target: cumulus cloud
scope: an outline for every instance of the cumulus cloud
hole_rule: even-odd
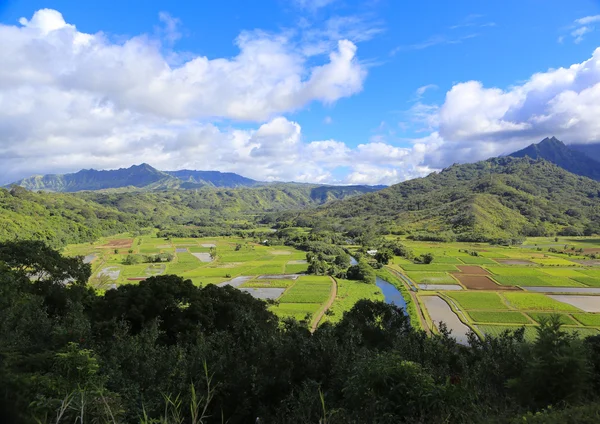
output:
[[[559,68],[535,74],[523,84],[504,89],[483,86],[482,82],[472,81],[456,84],[447,92],[445,100],[439,109],[434,106],[428,114],[426,110],[424,116],[438,121],[433,144],[426,157],[425,163],[435,168],[446,166],[454,162],[469,162],[511,152],[549,136],[554,136],[568,143],[600,143],[600,49],[596,49],[590,59],[566,68]],[[431,143],[432,139],[429,135],[425,143]]]
[[[352,167],[359,151],[334,140],[308,143],[303,140],[300,124],[281,115],[299,109],[315,101],[330,104],[360,91],[366,75],[366,68],[357,58],[357,44],[341,36],[349,21],[341,20],[328,24],[325,33],[311,33],[309,38],[289,32],[270,34],[259,30],[242,32],[235,41],[240,53],[230,58],[187,57],[175,66],[171,60],[178,52],[163,50],[181,36],[179,20],[163,12],[158,17],[164,26],[158,31],[160,40],[143,34],[117,43],[103,33],[85,34],[67,22],[57,10],[41,9],[30,19],[22,18],[19,25],[0,25],[0,144],[0,180],[5,183],[34,173],[71,172],[83,168],[113,168],[146,162],[163,169],[197,168],[233,171],[261,180],[279,180],[347,182],[345,175],[333,177],[333,171],[342,163]],[[325,40],[318,51],[305,55],[303,45],[319,41],[319,36]],[[255,124],[236,129],[236,121],[251,121]],[[337,146],[338,154],[330,154],[331,146]],[[375,176],[370,182],[377,183],[382,179]]]

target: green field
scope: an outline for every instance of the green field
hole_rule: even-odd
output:
[[[564,325],[578,325],[578,323],[570,316],[566,314],[547,313],[541,312],[530,312],[526,315],[528,315],[537,322],[539,323],[541,320],[548,319],[552,316],[559,316],[560,322]]]
[[[496,323],[519,324],[531,324],[531,321],[527,319],[525,315],[519,312],[507,311],[503,312],[485,311],[471,311],[467,313],[473,321],[477,323]]]
[[[512,331],[517,330],[522,327],[517,325],[513,326],[491,325],[477,325],[478,329],[485,335],[496,337],[500,335],[505,331],[508,330]],[[570,333],[577,333],[580,337],[585,338],[585,337],[599,335],[600,333],[597,329],[577,327],[563,327],[563,330]],[[528,341],[532,341],[536,339],[537,335],[536,326],[525,326],[524,338]]]
[[[573,314],[573,317],[582,324],[586,326],[600,327],[600,314],[596,314],[587,313],[583,314]]]
[[[539,287],[549,287],[553,286],[560,287],[583,287],[584,284],[565,277],[545,276],[541,277],[533,276],[506,276],[494,275],[492,278],[500,284],[508,286]]]
[[[530,293],[508,292],[503,294],[504,298],[508,301],[510,305],[517,309],[524,310],[556,311],[569,311],[577,312],[579,309],[571,305],[558,301],[539,293]]]
[[[300,277],[297,282],[288,289],[279,300],[281,303],[317,303],[321,304],[328,300],[331,290],[332,281],[328,277],[318,277],[313,276],[309,277]]]
[[[358,300],[365,299],[376,301],[383,301],[384,297],[381,291],[377,286],[355,281],[341,279],[337,279],[338,285],[338,289],[336,298],[328,313],[324,315],[322,322],[329,322],[334,323],[339,321],[342,319],[344,312],[349,311]]]
[[[462,309],[469,310],[508,310],[509,308],[503,301],[501,297],[497,293],[485,292],[472,292],[467,291],[463,292],[455,292],[447,293],[448,296],[456,301]]]
[[[450,264],[438,264],[434,263],[430,264],[415,264],[412,263],[408,264],[402,264],[400,265],[402,269],[408,272],[411,271],[434,272],[438,272],[459,271],[454,265]]]
[[[312,319],[315,313],[320,309],[321,305],[320,303],[279,303],[281,304],[269,306],[269,310],[270,310],[277,315],[283,318],[288,317],[292,317],[299,321],[304,320],[308,316],[308,323]]]
[[[460,257],[460,260],[466,264],[486,264],[497,265],[497,262],[494,261],[485,257],[477,256],[463,256],[465,257]]]

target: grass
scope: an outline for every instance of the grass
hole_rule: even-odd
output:
[[[494,261],[490,259],[484,257],[476,256],[464,256],[466,257],[461,257],[460,260],[466,264],[489,264],[496,265],[498,264]]]
[[[328,277],[316,277],[320,279],[315,281],[315,277],[305,279],[301,277],[297,281],[292,287],[288,289],[280,299],[280,303],[317,303],[321,304],[328,299],[331,291],[331,282]]]
[[[548,319],[552,316],[555,315],[559,316],[561,324],[566,325],[577,325],[578,323],[570,316],[566,314],[547,313],[539,312],[535,313],[531,312],[526,315],[528,315],[537,322],[540,323],[544,319]]]
[[[459,271],[454,265],[450,264],[438,264],[434,263],[430,264],[414,264],[401,264],[400,266],[406,271],[417,271],[436,272]]]
[[[539,293],[521,293],[516,292],[512,293],[504,293],[503,295],[511,305],[517,309],[524,310],[556,311],[561,311],[576,312],[580,310],[573,306],[556,300]]]
[[[506,267],[485,267],[493,274],[503,276],[520,276],[518,277],[526,276],[543,277],[547,275],[542,272],[536,268],[532,268],[513,266],[508,266]]]
[[[579,270],[580,273],[590,277],[599,278],[600,278],[600,269],[592,269],[590,270],[586,269],[584,270]]]
[[[407,275],[412,281],[416,283],[433,284],[459,284],[456,280],[446,273],[440,272],[408,272]]]
[[[575,277],[572,279],[587,286],[592,287],[600,287],[600,278],[585,276],[581,277]]]
[[[375,301],[383,301],[384,297],[381,291],[377,286],[349,280],[337,279],[338,283],[338,290],[336,298],[330,309],[324,316],[321,322],[329,322],[334,323],[338,322],[343,318],[343,314],[351,309],[358,300],[367,299]]]
[[[600,314],[584,313],[580,314],[573,314],[573,317],[582,324],[586,326],[589,326],[600,327]]]
[[[531,323],[524,314],[514,311],[506,311],[502,312],[490,311],[472,311],[468,313],[471,318],[474,322],[483,323],[497,323],[520,324],[529,324]]]
[[[246,288],[287,288],[295,284],[297,281],[286,279],[288,280],[282,279],[279,280],[275,279],[271,280],[261,279],[256,279],[244,283],[239,287]]]
[[[517,325],[513,326],[495,325],[477,325],[477,328],[486,336],[495,337],[499,337],[503,333],[508,330],[513,331],[520,329],[522,327]],[[525,331],[524,336],[525,340],[530,342],[535,340],[537,335],[536,327],[532,326],[525,326]]]
[[[452,292],[446,294],[458,303],[462,309],[468,310],[472,309],[481,310],[508,310],[509,308],[502,300],[502,299],[497,293],[491,292]]]
[[[532,259],[531,261],[538,264],[548,266],[579,266],[579,264],[560,258],[542,258],[538,259]]]
[[[322,304],[319,303],[281,303],[278,305],[273,305],[268,308],[279,317],[282,318],[290,317],[300,321],[305,319],[308,314],[309,316],[309,322],[313,315],[317,313]]]
[[[459,264],[459,265],[463,263],[461,260],[455,257],[447,256],[436,256],[434,260],[434,264]]]
[[[305,272],[307,271],[308,265],[306,264],[286,264],[285,267],[285,273],[290,274],[295,274]]]
[[[573,269],[558,268],[556,269],[543,269],[543,273],[554,276],[568,277],[571,278],[578,277],[586,275],[581,273],[577,270]]]
[[[543,276],[545,277],[527,276],[502,276],[494,275],[493,279],[502,285],[509,286],[536,287],[582,287],[582,284],[565,277]]]

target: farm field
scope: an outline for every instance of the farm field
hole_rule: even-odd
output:
[[[557,315],[567,332],[577,331],[583,337],[600,333],[600,297],[593,292],[593,288],[600,288],[600,260],[585,255],[600,248],[600,239],[580,237],[559,237],[557,242],[554,238],[528,238],[522,246],[499,246],[482,243],[451,243],[402,240],[403,244],[412,250],[415,257],[429,253],[435,258],[428,264],[417,264],[402,258],[395,257],[390,268],[404,275],[414,287],[421,308],[428,314],[426,301],[436,294],[450,306],[451,312],[444,311],[452,321],[459,320],[482,336],[487,334],[496,335],[507,329],[517,329],[525,325],[525,337],[531,339],[536,337],[535,329],[541,320],[547,319],[552,315]],[[459,282],[464,289],[459,291],[444,288],[452,282]],[[463,340],[462,329],[458,335]],[[427,282],[430,286],[419,286]]]
[[[181,238],[164,239],[151,235],[135,237],[120,235],[93,243],[67,246],[63,252],[67,255],[81,255],[89,259],[92,269],[91,284],[101,291],[124,284],[136,284],[150,276],[164,274],[175,274],[191,280],[195,285],[221,284],[243,276],[234,286],[259,298],[275,298],[276,304],[269,308],[280,317],[291,317],[301,320],[309,316],[309,323],[324,307],[330,296],[332,283],[329,277],[303,276],[308,266],[305,252],[286,246],[265,246],[239,237]],[[380,289],[373,285],[367,290],[354,289],[355,282],[349,282],[347,287],[353,287],[351,297],[334,306],[340,317],[362,297],[383,298]],[[157,263],[145,263],[147,256],[172,254],[171,260]],[[133,257],[133,263],[127,261]]]

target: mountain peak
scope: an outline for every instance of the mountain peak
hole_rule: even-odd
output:
[[[572,173],[600,181],[600,164],[586,155],[570,148],[555,137],[547,138],[536,144],[533,144],[519,151],[513,153],[508,156],[515,157],[529,157],[533,159],[543,159],[559,166]]]

